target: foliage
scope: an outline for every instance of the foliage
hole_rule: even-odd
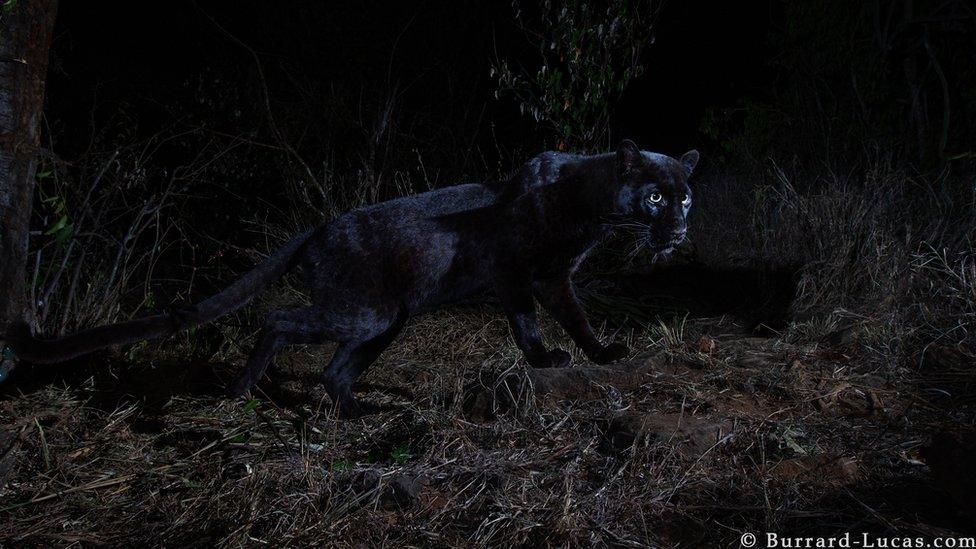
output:
[[[756,166],[773,157],[782,163],[795,161],[814,170],[825,166],[845,171],[855,166],[866,167],[865,160],[881,151],[887,157],[925,168],[973,157],[976,138],[971,121],[976,114],[976,64],[970,52],[976,48],[976,19],[964,0],[936,3],[883,0],[853,4],[840,0],[822,2],[774,2],[780,20],[769,38],[767,68],[771,82],[764,93],[743,96],[733,108],[710,108],[700,127],[730,158]]]
[[[168,124],[146,138],[135,137],[130,129],[137,125],[126,114],[118,112],[100,131],[93,130],[88,152],[70,161],[51,153],[46,155],[36,175],[36,198],[33,213],[28,291],[30,316],[41,332],[53,335],[113,321],[169,305],[174,301],[185,301],[194,288],[200,286],[210,269],[203,259],[222,253],[211,241],[200,242],[191,235],[196,231],[212,232],[215,210],[190,198],[191,193],[202,193],[218,173],[218,158],[231,155],[240,142],[208,139],[206,132]],[[203,209],[209,214],[195,216],[193,228],[187,222],[191,215]],[[186,150],[195,150],[195,156],[183,156]]]
[[[913,363],[932,343],[976,350],[976,312],[973,308],[974,284],[973,258],[976,253],[972,236],[976,221],[972,194],[958,193],[961,183],[949,175],[936,178],[906,174],[885,163],[876,163],[869,169],[845,175],[787,171],[777,167],[769,177],[753,176],[750,181],[729,177],[714,180],[701,190],[690,233],[694,235],[697,258],[710,264],[760,266],[785,265],[798,267],[797,294],[792,307],[794,337],[809,337],[811,329],[821,336],[856,326],[874,346],[872,358],[890,368]]]
[[[516,21],[525,32],[529,41],[538,52],[540,64],[537,69],[513,67],[513,61],[497,59],[490,74],[498,79],[495,97],[512,97],[523,114],[529,115],[544,128],[562,150],[591,151],[605,146],[614,102],[626,89],[629,83],[646,70],[641,61],[641,51],[649,44],[657,8],[654,0],[614,0],[605,5],[579,0],[560,2],[548,0],[541,3],[537,21],[526,13],[517,1],[513,3]]]

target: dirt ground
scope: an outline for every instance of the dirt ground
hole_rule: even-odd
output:
[[[629,343],[634,354],[626,362],[600,368],[585,361],[550,321],[544,325],[548,341],[574,351],[572,369],[529,370],[511,344],[503,317],[490,305],[455,308],[416,319],[366,378],[359,395],[386,410],[357,421],[337,421],[315,376],[328,357],[329,348],[298,348],[282,356],[257,397],[249,401],[226,398],[223,387],[239,363],[181,359],[179,340],[150,348],[161,358],[134,364],[113,353],[58,367],[26,369],[0,391],[0,545],[456,546],[738,546],[742,532],[810,535],[855,532],[919,536],[974,535],[973,435],[964,426],[972,424],[974,397],[971,356],[957,349],[934,348],[914,367],[887,364],[856,319],[804,337],[803,330],[764,327],[753,317],[722,310],[649,313],[647,323],[603,331]]]

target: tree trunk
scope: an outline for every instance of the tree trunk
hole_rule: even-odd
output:
[[[10,322],[21,317],[25,309],[26,271],[29,225],[34,189],[34,183],[48,56],[57,8],[57,0],[13,0],[0,7],[0,335]]]

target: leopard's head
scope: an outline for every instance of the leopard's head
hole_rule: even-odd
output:
[[[654,254],[667,254],[685,239],[687,232],[687,218],[692,202],[692,194],[689,179],[699,159],[699,153],[693,149],[677,159],[664,155],[639,150],[633,141],[625,139],[620,144],[616,152],[616,173],[619,184],[615,207],[617,224],[638,233],[638,245],[648,247]]]

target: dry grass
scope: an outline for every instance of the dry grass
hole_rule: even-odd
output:
[[[716,177],[706,183],[693,229],[698,257],[707,263],[755,266],[788,265],[799,267],[796,298],[792,306],[793,327],[801,339],[825,335],[857,325],[871,347],[886,347],[879,360],[899,363],[917,361],[923,348],[931,342],[976,349],[976,325],[973,314],[974,278],[972,273],[976,242],[972,240],[976,224],[976,205],[971,180],[943,175],[937,177],[907,176],[880,162],[864,172],[843,174],[828,171],[819,176],[789,174],[774,165],[770,174],[740,181],[733,177]]]
[[[692,319],[626,334],[637,351],[629,367],[651,364],[638,384],[597,386],[594,399],[508,398],[494,390],[499,379],[532,380],[507,338],[507,327],[494,310],[472,306],[418,319],[367,377],[367,398],[391,409],[360,421],[336,421],[320,388],[311,383],[328,350],[299,349],[281,359],[263,399],[245,403],[221,396],[220,379],[229,375],[220,364],[161,363],[105,369],[106,357],[7,394],[0,403],[9,454],[0,506],[0,538],[4,544],[213,545],[360,545],[419,546],[608,545],[636,547],[735,543],[742,531],[827,533],[851,530],[921,535],[945,534],[965,524],[939,489],[932,486],[919,452],[934,425],[959,424],[973,405],[954,390],[963,378],[952,368],[942,367],[935,383],[954,394],[951,403],[912,373],[895,377],[864,365],[859,349],[743,337],[732,318]],[[481,386],[507,402],[481,410],[471,402]],[[553,343],[567,344],[547,325]]]
[[[529,371],[511,343],[503,316],[489,306],[466,306],[415,319],[364,380],[362,396],[386,409],[361,421],[337,421],[317,378],[331,348],[296,348],[279,358],[258,399],[246,402],[225,398],[222,387],[242,363],[253,312],[161,345],[145,345],[62,367],[21,369],[0,396],[0,545],[447,546],[737,546],[742,531],[807,535],[864,531],[906,536],[973,535],[966,494],[975,492],[970,446],[952,441],[971,438],[976,415],[972,377],[976,292],[970,211],[935,192],[920,200],[920,183],[878,169],[857,182],[836,178],[802,186],[780,172],[772,185],[739,187],[714,180],[697,196],[696,257],[711,266],[743,268],[797,265],[797,291],[786,324],[757,334],[755,313],[772,290],[761,276],[751,291],[737,286],[742,274],[710,297],[730,303],[729,314],[693,312],[695,299],[664,302],[668,270],[629,281],[647,292],[624,300],[593,273],[581,293],[590,309],[606,319],[598,329],[630,345],[634,355],[619,369],[586,369],[586,362],[551,321],[542,326],[548,343],[573,350],[576,369],[543,375]],[[258,308],[276,308],[302,299],[301,292],[287,283]],[[725,271],[685,281],[699,297]]]

